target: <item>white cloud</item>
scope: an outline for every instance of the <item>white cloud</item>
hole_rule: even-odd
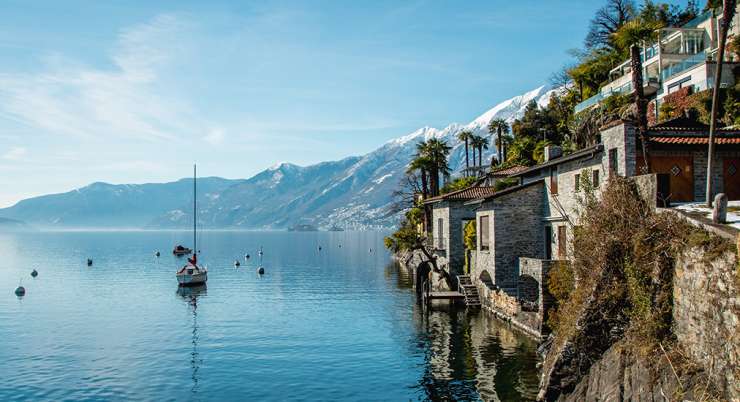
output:
[[[13,147],[2,155],[2,159],[13,161],[17,161],[23,159],[27,153],[27,149],[23,147]]]
[[[219,145],[223,142],[224,138],[224,134],[223,130],[219,129],[213,129],[208,132],[208,133],[204,138],[205,141],[212,145]]]
[[[130,138],[142,140],[171,140],[182,134],[197,128],[198,123],[191,110],[176,99],[160,95],[155,88],[161,76],[161,71],[182,48],[183,39],[178,40],[186,25],[176,17],[169,15],[161,15],[148,22],[120,32],[111,59],[115,67],[108,69],[94,68],[59,57],[47,57],[44,72],[33,74],[0,74],[0,115],[29,126],[46,130],[49,134],[87,138],[105,137]]]

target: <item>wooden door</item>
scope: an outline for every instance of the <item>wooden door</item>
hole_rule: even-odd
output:
[[[650,156],[650,165],[653,173],[661,174],[666,174],[669,176],[670,190],[670,202],[679,202],[694,201],[693,172],[693,157],[689,156]]]
[[[740,200],[740,158],[724,158],[723,165],[723,191],[727,196],[729,200]]]

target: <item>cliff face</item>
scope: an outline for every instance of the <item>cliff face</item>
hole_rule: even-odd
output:
[[[740,400],[740,329],[738,325],[740,314],[739,276],[736,253],[728,251],[719,254],[715,250],[698,247],[688,247],[676,260],[672,280],[673,303],[671,334],[665,348],[661,343],[654,354],[648,356],[627,338],[613,335],[620,329],[612,327],[605,333],[609,317],[589,315],[587,307],[580,319],[580,332],[566,341],[555,339],[554,346],[560,341],[562,346],[552,348],[546,357],[539,399],[565,401],[609,401]]]

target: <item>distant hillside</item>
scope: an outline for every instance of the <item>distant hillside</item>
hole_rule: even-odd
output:
[[[103,227],[140,228],[148,224],[158,216],[192,202],[192,179],[183,179],[175,182],[155,184],[124,185],[116,185],[104,183],[94,183],[88,186],[65,193],[42,196],[24,200],[11,207],[0,210],[0,217],[20,220],[39,227]],[[198,179],[199,193],[208,198],[241,181],[211,177]]]
[[[413,156],[417,142],[431,138],[441,138],[453,147],[450,157],[450,165],[454,172],[464,168],[465,147],[456,137],[463,129],[488,136],[486,126],[492,118],[502,118],[511,122],[522,115],[527,104],[531,101],[546,105],[554,91],[544,86],[500,103],[468,124],[452,124],[442,129],[425,127],[388,142],[366,155],[303,167],[286,163],[267,169],[246,180],[228,180],[217,178],[199,178],[199,221],[206,228],[286,228],[298,222],[310,222],[321,227],[341,226],[350,229],[366,229],[395,226],[400,216],[389,213],[393,191],[398,187]],[[134,185],[114,185],[98,183],[66,193],[38,197],[22,201],[12,207],[0,210],[0,217],[19,219],[38,226],[111,227],[147,227],[151,228],[188,227],[191,221],[191,183],[188,178],[173,183]],[[483,158],[487,165],[496,151],[492,143]]]
[[[27,230],[31,228],[24,222],[17,220],[4,218],[0,218],[0,232],[5,231]]]

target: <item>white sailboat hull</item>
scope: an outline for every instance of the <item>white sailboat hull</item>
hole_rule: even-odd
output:
[[[188,267],[183,270],[183,271],[176,274],[177,279],[180,286],[193,286],[205,284],[207,280],[207,270],[199,269],[195,269]]]

